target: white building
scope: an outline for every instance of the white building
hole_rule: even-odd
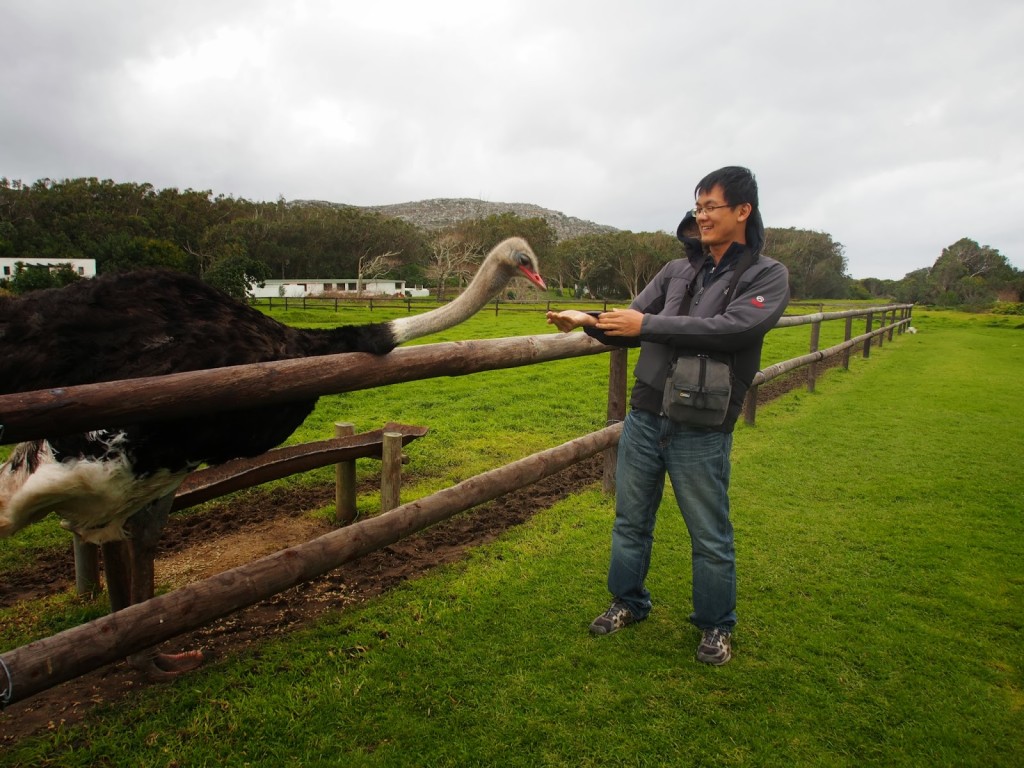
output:
[[[70,264],[73,270],[81,277],[96,277],[96,263],[94,259],[56,258],[13,258],[1,257],[0,262],[0,280],[9,280],[16,272],[16,264],[21,263],[28,265],[45,265],[54,268],[64,264]]]
[[[250,284],[249,295],[256,298],[279,297],[297,298],[320,295],[327,292],[355,292],[357,288],[357,279],[267,279],[262,287]],[[373,279],[361,282],[363,294],[415,296],[426,296],[430,293],[427,289],[407,287],[405,281]]]

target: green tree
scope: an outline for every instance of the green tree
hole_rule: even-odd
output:
[[[850,298],[863,299],[879,298],[880,299],[895,299],[898,281],[875,278],[865,278],[851,282],[850,289]]]
[[[50,269],[51,277],[56,287],[62,287],[78,281],[82,278],[74,268],[71,263],[67,262],[55,266]]]
[[[64,286],[81,279],[70,263],[65,263],[51,267],[46,265],[28,264],[16,261],[14,273],[6,283],[6,287],[13,293],[22,294],[32,291]]]
[[[667,262],[684,256],[683,246],[674,236],[664,233],[638,233],[620,231],[601,234],[590,234],[560,241],[554,251],[554,262],[560,289],[570,287],[575,297],[591,296],[598,298],[633,299]]]
[[[524,218],[510,211],[481,218],[464,221],[454,227],[454,231],[460,233],[466,242],[476,241],[485,254],[501,241],[510,237],[521,237],[527,241],[538,258],[542,271],[546,271],[546,264],[557,241],[557,236],[554,230],[543,217]]]
[[[17,232],[16,228],[11,222],[0,219],[0,257],[13,257],[15,253],[15,240],[17,237]]]
[[[930,287],[930,268],[921,268],[905,275],[903,279],[897,282],[894,292],[896,300],[902,303],[924,303],[929,301]]]
[[[102,266],[102,273],[123,272],[146,268],[165,268],[188,273],[192,260],[183,250],[170,241],[149,237],[118,233],[106,237],[103,242],[97,244],[98,252],[102,256],[97,260]]]
[[[975,241],[965,237],[946,247],[930,269],[927,299],[946,305],[979,305],[992,303],[1000,291],[1011,288],[1020,277],[1018,272],[999,251],[989,246],[981,246]]]
[[[153,228],[164,238],[174,243],[190,257],[188,271],[201,276],[214,258],[202,249],[206,231],[232,220],[246,204],[223,196],[213,197],[211,191],[197,191],[190,189],[180,192],[172,187],[157,192],[152,201],[152,216]]]
[[[842,244],[835,242],[828,233],[792,228],[785,229],[769,228],[766,234],[766,243],[764,251],[767,255],[785,264],[789,270],[790,287],[793,298],[847,298],[850,279],[847,274],[847,264]]]
[[[582,298],[589,295],[598,296],[597,287],[591,285],[594,274],[604,267],[608,269],[613,262],[613,243],[607,235],[590,234],[561,241],[556,246],[553,264],[555,268],[560,289],[570,288],[575,298]]]
[[[247,299],[249,287],[254,284],[262,287],[272,275],[266,264],[248,255],[239,244],[229,248],[227,253],[213,262],[205,272],[204,281],[236,299],[243,300]]]
[[[626,294],[631,299],[635,298],[665,264],[674,259],[685,257],[685,252],[681,242],[674,236],[663,233],[646,233],[618,232],[607,235],[612,245],[613,267]]]

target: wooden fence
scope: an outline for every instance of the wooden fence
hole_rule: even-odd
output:
[[[249,299],[249,304],[256,307],[265,307],[269,310],[278,309],[326,310],[336,313],[352,309],[373,311],[382,310],[404,310],[408,314],[437,309],[445,305],[449,301],[427,298],[393,297],[383,296],[349,297],[307,296],[301,297],[262,297]],[[543,305],[531,299],[520,301],[495,299],[492,305],[496,316],[502,311],[525,312],[535,312]],[[597,302],[594,308],[608,308],[608,302]],[[546,303],[545,311],[552,308],[553,302]]]
[[[457,485],[298,545],[0,655],[0,706],[22,700],[48,688],[193,629],[315,577],[453,515],[554,474],[597,453],[605,453],[605,489],[610,490],[615,450],[626,408],[627,350],[609,348],[580,333],[435,344],[400,348],[381,358],[359,353],[260,364],[0,396],[0,441],[14,442],[98,428],[157,411],[167,418],[229,408],[371,388],[387,384],[441,376],[455,376],[611,351],[607,416],[608,427],[464,481]],[[881,342],[909,325],[911,305],[894,305],[869,309],[782,318],[778,326],[811,325],[811,350],[807,355],[769,367],[756,376],[756,386],[804,365],[809,367],[808,384],[813,389],[813,365],[829,356],[849,352],[860,343],[866,358],[874,338]],[[846,341],[826,350],[816,349],[822,321],[847,319]],[[851,338],[852,317],[867,316],[867,333]],[[871,328],[875,317],[881,318],[879,329]],[[757,400],[755,386],[747,403]]]
[[[807,366],[807,389],[813,393],[818,372],[818,362],[843,354],[843,368],[848,368],[852,350],[859,345],[863,345],[863,358],[869,358],[872,343],[883,344],[886,338],[891,342],[895,333],[902,333],[911,325],[913,304],[897,304],[878,307],[796,316],[781,317],[775,328],[811,325],[809,350],[808,354],[769,366],[756,374],[744,405],[744,418],[747,423],[753,425],[756,418],[758,388],[763,384],[801,367]],[[845,319],[845,337],[843,342],[823,350],[819,349],[821,324],[826,321]],[[866,318],[866,333],[852,337],[853,321],[857,316]],[[879,328],[874,328],[875,318],[879,318]]]
[[[249,304],[256,307],[265,307],[269,310],[278,309],[293,309],[340,312],[348,310],[367,310],[371,312],[381,310],[399,311],[404,309],[407,314],[437,309],[445,305],[449,301],[428,298],[394,297],[382,296],[347,297],[310,296],[300,297],[267,297],[249,298]],[[593,311],[607,311],[611,308],[618,308],[628,305],[630,299],[581,301],[577,300],[540,302],[529,298],[520,301],[498,298],[490,304],[496,316],[503,312],[529,312],[548,311],[559,308],[564,310],[571,301],[571,307]],[[815,306],[822,308],[821,304],[794,306]]]

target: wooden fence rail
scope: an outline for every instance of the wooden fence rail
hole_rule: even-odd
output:
[[[441,376],[455,376],[607,352],[609,348],[579,333],[440,343],[398,348],[384,356],[354,353],[253,364],[4,395],[0,396],[0,445],[62,434],[70,434],[138,420],[157,411],[166,419],[197,415],[212,410],[225,410],[272,404]],[[776,328],[858,316],[871,316],[901,310],[907,312],[912,305],[892,305],[885,307],[781,318]]]
[[[361,458],[382,459],[382,473],[391,473],[382,484],[382,511],[388,511],[398,505],[397,498],[400,482],[401,447],[427,434],[427,427],[388,423],[383,428],[355,435],[349,424],[335,426],[344,428],[336,438],[272,449],[257,457],[233,460],[191,472],[176,492],[171,511],[179,511],[242,489],[254,487],[268,482],[333,464],[338,467],[336,474],[336,523],[347,524],[356,517],[356,500],[355,460]],[[73,534],[73,547],[77,594],[83,596],[97,593],[99,588],[99,546],[82,541],[78,534]],[[389,452],[388,445],[398,450],[398,457]]]
[[[249,299],[250,305],[258,307],[265,305],[268,310],[273,310],[277,301],[277,307],[286,310],[292,309],[333,311],[334,313],[351,309],[374,311],[379,310],[403,310],[408,314],[414,311],[421,312],[439,308],[450,302],[438,299],[381,296],[373,297],[351,298],[316,296],[304,297],[262,297]],[[520,301],[496,299],[492,304],[496,317],[501,311],[522,312],[538,312],[551,310],[554,306],[566,303],[550,301],[543,302],[528,300]],[[574,304],[581,304],[596,310],[607,311],[610,306],[623,306],[627,301],[610,302],[603,300],[581,301],[573,299]]]
[[[790,327],[807,324],[811,325],[810,350],[808,354],[769,366],[756,374],[746,396],[743,409],[744,421],[752,426],[756,420],[757,399],[759,386],[784,374],[805,366],[807,367],[807,389],[814,392],[817,375],[817,363],[840,354],[844,355],[843,365],[848,368],[850,351],[863,342],[863,357],[868,358],[872,340],[877,339],[880,345],[887,334],[891,342],[894,332],[902,333],[911,323],[912,304],[899,304],[879,307],[796,316],[781,317],[775,328]],[[821,323],[825,321],[845,319],[845,341],[824,350],[818,350]],[[852,320],[856,317],[866,317],[866,333],[852,338]],[[892,322],[877,329],[872,330],[873,318],[878,313],[884,320],[892,315]]]
[[[252,364],[0,396],[0,443],[12,443],[60,434],[71,434],[139,420],[158,412],[163,420],[197,415],[214,410],[226,410],[278,403],[443,376],[455,376],[608,352],[609,348],[581,334],[548,334],[535,336],[441,343],[398,348],[383,356],[353,353]]]
[[[427,428],[389,423],[380,429],[349,436],[273,449],[256,458],[234,460],[193,472],[187,476],[175,496],[172,511],[184,509],[233,492],[321,467],[362,458],[383,458],[384,435],[388,433],[397,434],[401,437],[400,445],[405,445],[427,433]]]
[[[265,306],[272,311],[276,306],[285,310],[294,309],[317,311],[332,311],[336,313],[350,309],[374,311],[381,310],[402,310],[407,313],[428,311],[442,307],[450,301],[421,297],[412,298],[407,297],[371,296],[359,297],[306,296],[302,297],[260,297],[247,300],[253,307]],[[514,312],[544,312],[565,307],[571,301],[573,308],[598,311],[608,311],[609,307],[622,307],[630,303],[628,299],[610,301],[602,299],[573,299],[537,301],[528,298],[523,300],[508,300],[496,299],[492,304],[496,317],[501,311]],[[824,312],[824,304],[820,302],[790,302],[789,309],[817,307],[820,312]],[[850,310],[857,313],[862,310]]]

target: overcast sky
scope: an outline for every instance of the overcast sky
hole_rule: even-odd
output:
[[[822,230],[844,245],[851,276],[897,278],[934,262],[944,247],[965,236],[995,248],[1024,269],[1024,44],[1024,3],[1019,0],[826,0],[634,1],[488,0],[447,1],[91,0],[0,0],[0,176],[25,181],[87,177],[201,190],[253,200],[316,199],[367,206],[449,196],[531,203],[625,230],[673,232],[702,175],[723,165],[748,165],[757,175],[766,225]]]

